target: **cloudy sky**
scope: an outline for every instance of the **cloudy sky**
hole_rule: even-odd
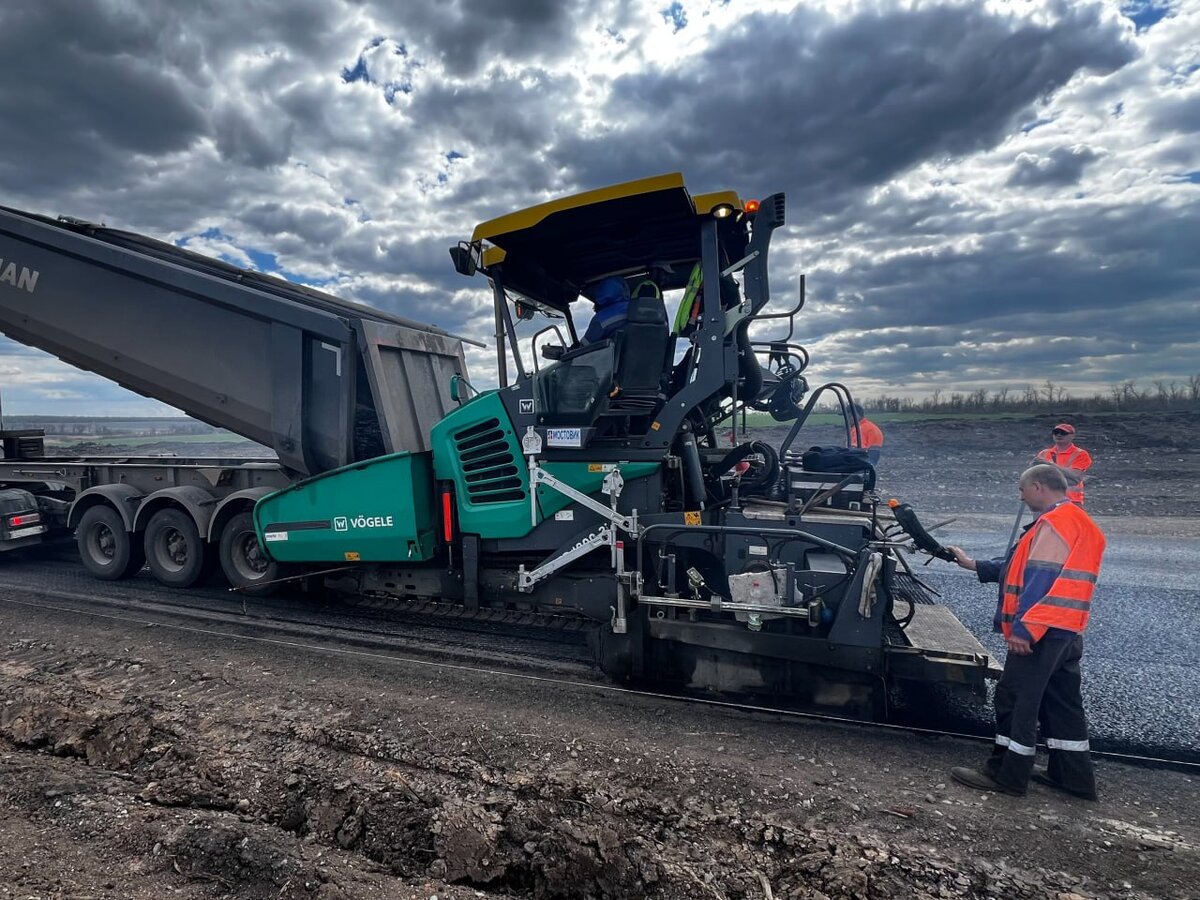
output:
[[[733,188],[748,198],[786,190],[790,223],[775,239],[773,277],[777,299],[793,301],[799,272],[808,272],[809,306],[796,332],[812,351],[814,378],[847,380],[861,394],[919,394],[1056,380],[1076,391],[1102,390],[1120,380],[1187,379],[1200,365],[1200,0],[814,0],[798,4],[768,0],[279,0],[275,1],[21,0],[0,5],[0,204],[136,230],[477,337],[489,332],[487,285],[455,275],[446,250],[479,221],[563,194],[668,171],[683,171],[693,192]],[[157,414],[168,409],[0,337],[0,388],[6,413]],[[474,382],[494,379],[490,355],[471,351]]]

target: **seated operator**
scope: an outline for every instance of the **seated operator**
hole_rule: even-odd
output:
[[[594,316],[580,341],[581,345],[593,344],[614,336],[624,328],[627,322],[628,310],[630,299],[629,287],[624,279],[616,276],[610,276],[600,281],[595,288],[591,299],[594,305]]]

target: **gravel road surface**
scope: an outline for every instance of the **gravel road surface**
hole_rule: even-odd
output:
[[[1195,584],[1200,551],[1200,538],[1135,534],[1122,530],[1122,521],[1114,517],[1098,517],[1109,541],[1085,642],[1084,691],[1096,748],[1200,760],[1200,646],[1194,637],[1200,615],[1200,593]],[[973,573],[936,561],[921,573],[987,648],[1003,659],[1004,641],[990,630],[997,596],[995,585],[980,585]],[[974,516],[948,525],[942,532],[942,541],[958,544],[972,556],[984,559],[998,554],[1012,528],[1012,518]]]

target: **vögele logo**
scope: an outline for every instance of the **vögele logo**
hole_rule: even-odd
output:
[[[348,530],[348,521],[346,517],[335,517],[334,522],[334,531],[344,532]]]

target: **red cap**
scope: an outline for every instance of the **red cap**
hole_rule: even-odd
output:
[[[1074,426],[1070,424],[1065,423],[1061,423],[1057,425],[1051,430],[1061,430],[1066,432],[1070,434],[1075,434],[1076,430]]]

